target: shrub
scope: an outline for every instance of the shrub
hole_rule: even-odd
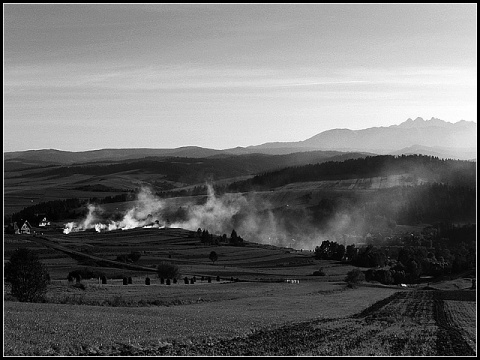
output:
[[[20,302],[34,302],[43,300],[49,283],[49,275],[47,269],[40,261],[37,255],[29,249],[22,248],[14,251],[9,261],[5,264],[4,273],[5,281],[11,283],[11,294],[17,298]]]
[[[83,284],[79,282],[78,282],[74,284],[73,287],[78,288],[82,290],[86,290],[86,286]]]
[[[365,280],[365,276],[363,272],[360,269],[356,268],[347,273],[345,280],[349,286],[353,286]]]
[[[313,272],[313,275],[316,276],[324,276],[326,275],[324,271],[323,272],[323,268],[321,268],[318,270]]]
[[[157,271],[158,277],[163,278],[168,278],[175,279],[179,277],[180,276],[179,267],[174,264],[167,263],[163,262],[164,263],[160,263],[157,267]]]

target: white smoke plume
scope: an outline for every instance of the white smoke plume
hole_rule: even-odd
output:
[[[233,229],[245,240],[253,242],[300,249],[308,249],[312,250],[324,240],[329,240],[348,245],[352,238],[344,234],[352,234],[352,227],[358,227],[361,216],[350,209],[337,212],[321,229],[315,226],[307,209],[303,213],[299,208],[293,220],[280,211],[275,211],[274,207],[263,197],[255,193],[245,195],[238,193],[228,193],[217,197],[211,184],[207,184],[207,198],[205,203],[197,204],[187,198],[179,199],[160,199],[148,188],[142,188],[138,194],[133,206],[123,213],[120,220],[102,219],[106,212],[99,206],[89,205],[87,217],[77,224],[73,222],[65,224],[64,233],[67,234],[73,231],[82,231],[95,228],[96,232],[118,230],[124,230],[142,227],[147,228],[158,228],[169,226],[195,231],[199,228],[208,230],[212,234],[221,235],[225,234],[229,237]],[[182,216],[176,216],[170,226],[168,217],[172,214],[172,209],[178,206],[179,200],[182,205]]]
[[[173,227],[179,227],[191,230],[196,230],[199,228],[206,229],[211,233],[221,234],[226,232],[229,227],[232,232],[233,220],[234,216],[247,206],[247,201],[241,194],[226,194],[220,198],[216,198],[213,188],[210,184],[207,184],[207,200],[205,204],[199,205],[189,205],[187,208],[187,216],[188,220],[179,222],[172,224]]]
[[[73,231],[73,232],[80,231],[84,231],[93,227],[96,220],[96,212],[102,212],[101,208],[99,208],[91,204],[87,205],[88,211],[86,218],[83,221],[78,224],[74,222],[70,222],[66,224],[65,224],[63,232],[66,234],[68,234]]]
[[[259,243],[298,248],[309,248],[318,234],[313,233],[311,225],[307,225],[307,220],[300,226],[296,234],[292,236],[282,218],[274,215],[271,203],[254,193],[247,195],[227,193],[219,197],[215,195],[212,185],[207,184],[208,197],[205,204],[197,205],[189,205],[187,209],[187,221],[173,223],[172,226],[191,230],[206,229],[211,233],[220,235],[225,234],[229,237],[233,229],[245,240]]]
[[[133,207],[126,212],[120,221],[109,220],[103,221],[100,216],[104,214],[104,210],[99,205],[88,204],[88,213],[85,219],[79,223],[71,222],[64,225],[64,233],[68,234],[72,232],[89,230],[94,228],[98,232],[116,230],[120,229],[124,230],[146,226],[152,226],[152,222],[155,225],[154,218],[164,207],[164,202],[152,194],[151,190],[147,188],[142,188],[138,195]]]

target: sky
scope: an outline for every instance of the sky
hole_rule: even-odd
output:
[[[119,4],[4,4],[3,72],[3,138],[4,152],[43,149],[81,151],[110,148],[173,148],[189,146],[223,149],[274,142],[302,141],[324,131],[336,128],[361,129],[372,127],[397,125],[409,118],[437,118],[453,123],[464,120],[477,122],[477,4],[410,4]]]

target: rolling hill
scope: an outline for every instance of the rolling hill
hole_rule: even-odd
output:
[[[108,160],[70,164],[49,164],[47,158],[37,163],[32,157],[4,160],[4,213],[9,214],[33,203],[76,197],[84,198],[114,196],[146,186],[150,187],[155,191],[162,191],[205,183],[205,181],[222,181],[226,183],[267,171],[293,166],[318,163],[331,160],[339,161],[365,157],[368,153],[346,153],[335,151],[315,151],[311,152],[300,152],[284,155],[249,154],[243,155],[217,155],[204,158],[170,157],[149,157],[116,161]]]

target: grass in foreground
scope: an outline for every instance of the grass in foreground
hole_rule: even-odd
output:
[[[221,298],[209,302],[175,306],[127,307],[92,306],[83,305],[22,303],[9,301],[5,302],[4,317],[4,344],[5,354],[14,355],[74,355],[84,353],[86,348],[95,348],[107,352],[112,351],[119,343],[147,347],[157,346],[163,343],[184,343],[205,341],[209,339],[229,339],[250,334],[261,329],[286,325],[314,319],[335,318],[352,315],[367,307],[373,303],[394,293],[395,289],[360,288],[353,290],[323,292],[325,286],[315,288],[315,284],[287,284],[234,283],[222,285],[212,284],[211,288],[222,288]],[[171,293],[175,298],[181,293]],[[197,287],[208,289],[209,285]],[[181,291],[172,287],[172,291]]]
[[[469,316],[476,297],[474,292],[459,291],[446,293],[441,291],[398,291],[386,288],[360,288],[351,290],[331,292],[327,295],[316,292],[304,292],[297,296],[262,296],[209,303],[170,307],[138,308],[121,308],[69,305],[5,303],[5,355],[174,355],[212,355],[243,356],[266,355],[363,356],[446,356],[475,355],[472,344],[459,335],[459,327]],[[452,301],[466,303],[461,305]]]

